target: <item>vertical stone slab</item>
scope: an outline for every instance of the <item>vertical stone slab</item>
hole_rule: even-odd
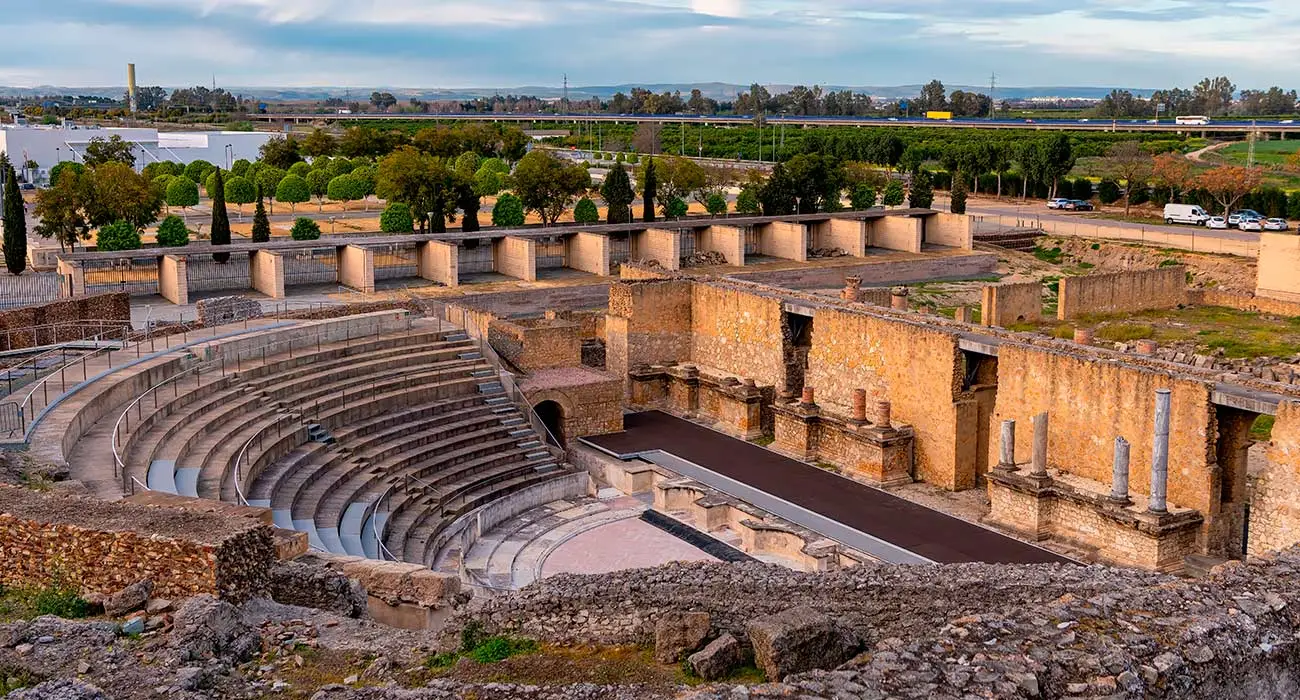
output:
[[[283,255],[265,250],[258,250],[250,253],[249,271],[251,288],[273,299],[280,299],[285,297],[285,264]]]
[[[1300,275],[1295,274],[1300,267],[1300,236],[1283,233],[1262,232],[1260,236],[1256,293],[1258,296],[1291,301],[1300,301]]]
[[[676,231],[651,228],[632,234],[633,257],[655,260],[666,269],[672,271],[679,270],[682,255],[680,234]]]
[[[442,241],[424,241],[417,244],[417,273],[420,278],[442,284],[448,287],[459,287],[459,248],[456,244]]]
[[[580,232],[566,238],[566,261],[569,268],[601,276],[610,276],[612,267],[610,242],[607,235]]]
[[[530,282],[537,280],[537,260],[537,248],[535,240],[511,236],[507,236],[493,242],[494,267],[498,273]]]
[[[870,241],[869,246],[912,253],[920,253],[922,248],[923,221],[918,218],[888,215],[871,221]]]
[[[777,221],[755,226],[759,240],[759,252],[763,255],[801,262],[807,262],[810,236],[807,224]]]
[[[185,256],[166,255],[159,258],[158,265],[158,287],[160,296],[177,305],[184,305],[189,303],[188,294],[188,282],[186,260]]]
[[[366,294],[373,293],[375,289],[374,250],[353,245],[339,246],[337,252],[338,278],[339,284]]]
[[[837,248],[845,251],[851,257],[865,257],[869,236],[868,232],[869,226],[865,220],[832,218],[826,221],[818,222],[813,225],[813,247],[828,248]]]
[[[707,228],[697,236],[697,252],[716,252],[722,254],[726,259],[729,265],[740,267],[745,266],[745,231],[739,227],[715,225]]]
[[[965,250],[973,250],[973,220],[971,216],[964,214],[954,214],[943,212],[938,212],[925,218],[925,241],[933,244],[948,246]]]
[[[1017,323],[1036,322],[1042,320],[1042,285],[1036,282],[984,286],[982,290],[981,325],[992,327],[1007,327]]]
[[[79,262],[67,261],[59,259],[57,265],[58,273],[65,279],[65,283],[61,286],[61,296],[68,296],[77,297],[86,295],[84,269]]]
[[[1159,514],[1167,512],[1168,458],[1169,454],[1171,391],[1167,389],[1158,389],[1156,395],[1151,475],[1151,487],[1148,511]]]

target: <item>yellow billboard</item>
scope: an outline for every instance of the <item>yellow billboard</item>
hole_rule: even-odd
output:
[[[927,119],[942,120],[951,120],[953,117],[953,113],[949,111],[929,111],[925,113]]]

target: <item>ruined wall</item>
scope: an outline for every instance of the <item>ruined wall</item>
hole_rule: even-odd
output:
[[[1049,466],[1107,485],[1111,483],[1114,440],[1119,435],[1131,442],[1130,483],[1132,491],[1149,494],[1155,391],[1163,387],[1173,390],[1170,443],[1168,496],[1171,503],[1210,515],[1214,475],[1211,463],[1215,440],[1214,410],[1210,403],[1210,384],[1135,366],[1112,363],[1038,347],[1005,344],[999,349],[997,401],[992,423],[995,427],[1005,420],[1017,420],[1016,449],[1017,461],[1027,461],[1032,451],[1031,417],[1043,411],[1049,412]],[[991,440],[989,462],[997,463],[997,440]]]
[[[522,381],[520,387],[534,407],[545,401],[555,401],[563,410],[563,428],[565,438],[571,445],[576,438],[618,432],[623,429],[623,381],[619,378],[589,370],[542,370]]]
[[[692,318],[693,348],[690,359],[699,364],[732,373],[739,377],[752,378],[762,385],[783,385],[786,375],[785,360],[783,356],[782,303],[780,298],[763,296],[754,293],[700,282],[692,285]]]
[[[85,497],[52,495],[6,486],[0,488],[0,583],[11,586],[44,585],[61,578],[78,587],[84,593],[112,593],[137,580],[151,579],[158,597],[180,598],[205,592],[238,601],[263,593],[275,555],[270,526],[245,518],[223,516],[180,509],[107,502]]]
[[[110,293],[31,306],[22,307],[0,312],[0,350],[18,349],[79,339],[99,333],[99,326],[95,324],[84,325],[76,322],[102,320],[130,323],[130,299],[127,293]],[[44,328],[35,333],[31,329],[37,326],[47,326],[52,324],[67,324],[56,328]],[[122,325],[106,324],[104,330],[109,331]]]
[[[817,402],[843,415],[851,414],[853,391],[860,387],[868,392],[868,401],[889,400],[896,421],[914,426],[916,477],[950,490],[974,486],[972,473],[968,483],[958,478],[956,461],[957,421],[953,400],[960,387],[959,358],[956,333],[899,320],[836,309],[818,309],[814,319],[813,342],[805,384],[816,389]]]
[[[1255,481],[1250,511],[1248,553],[1252,556],[1283,549],[1300,542],[1300,401],[1282,401],[1279,406],[1272,434],[1272,443],[1268,450],[1268,465]]]
[[[982,288],[981,325],[1004,327],[1021,322],[1036,322],[1042,320],[1042,284],[1038,282],[1025,282],[1027,283],[991,285]]]
[[[1251,294],[1217,289],[1188,289],[1187,294],[1187,304],[1201,306],[1218,306],[1247,311],[1293,317],[1300,317],[1300,300],[1289,301]]]
[[[488,329],[489,343],[503,358],[522,370],[534,370],[559,367],[575,367],[581,364],[581,341],[579,337],[580,325],[557,319],[529,319],[514,322],[496,319],[490,323]]]
[[[1186,302],[1186,268],[1181,266],[1164,268],[1070,277],[1060,279],[1058,319],[1067,320],[1085,314],[1101,314],[1175,307]]]
[[[681,361],[689,359],[691,354],[692,298],[691,282],[686,280],[635,281],[612,284],[609,293],[609,313],[605,324],[607,344],[607,369],[618,378],[625,378],[630,369],[640,364],[650,364],[661,361]]]
[[[647,279],[671,279],[672,273],[665,268],[637,262],[629,261],[620,263],[619,268],[619,279],[633,281]]]
[[[933,244],[949,246],[967,250],[973,249],[973,217],[963,214],[954,214],[943,212],[939,212],[924,219],[925,230],[924,235],[925,242]]]

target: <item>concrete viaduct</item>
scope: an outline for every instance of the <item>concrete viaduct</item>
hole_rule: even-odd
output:
[[[155,293],[176,304],[189,304],[191,291],[254,290],[274,299],[285,298],[287,286],[306,283],[307,276],[288,275],[286,270],[304,259],[315,260],[319,270],[310,277],[310,284],[333,283],[364,293],[373,293],[379,279],[420,279],[451,287],[460,286],[464,278],[490,272],[524,281],[537,281],[540,271],[565,268],[597,276],[610,276],[621,261],[654,260],[667,270],[679,270],[682,258],[696,251],[721,253],[729,265],[741,267],[753,256],[806,262],[813,248],[839,248],[852,257],[865,257],[869,248],[919,253],[925,244],[970,249],[972,245],[971,218],[934,211],[903,209],[765,217],[690,218],[643,223],[397,235],[330,237],[314,240],[156,248],[125,251],[58,254],[58,271],[66,279],[65,292],[75,296],[114,289],[106,276],[139,293]],[[214,253],[228,253],[231,263],[218,265],[211,259]]]

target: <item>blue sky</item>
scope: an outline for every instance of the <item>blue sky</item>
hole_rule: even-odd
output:
[[[994,71],[1003,85],[1072,85],[1158,87],[1190,84],[1207,74],[1228,74],[1241,88],[1300,84],[1300,0],[660,0],[0,0],[5,25],[0,34],[0,85],[121,85],[126,62],[136,62],[141,84],[188,85],[212,81],[231,86],[290,86],[505,87],[534,84],[557,85],[566,71],[572,85],[702,81],[869,85],[905,85],[937,77],[949,84],[986,84]]]

